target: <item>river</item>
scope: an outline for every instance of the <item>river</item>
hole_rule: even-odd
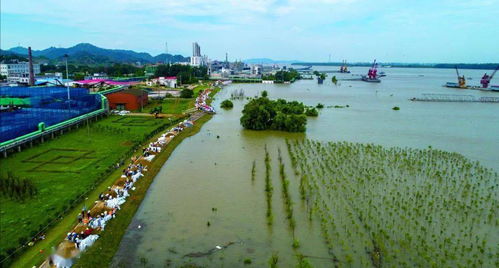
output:
[[[388,74],[379,85],[356,81],[342,81],[336,86],[331,83],[331,73],[322,86],[314,80],[302,80],[292,84],[234,84],[224,88],[217,96],[214,105],[218,108],[221,101],[230,97],[231,92],[242,89],[247,96],[254,96],[266,89],[270,98],[282,98],[301,101],[308,105],[324,104],[325,106],[348,105],[348,108],[323,108],[318,118],[309,118],[306,134],[294,134],[270,131],[259,132],[244,130],[238,123],[245,100],[235,100],[233,110],[218,109],[217,113],[198,134],[185,140],[174,152],[158,174],[127,232],[113,261],[113,265],[135,266],[141,264],[152,267],[171,265],[175,267],[188,263],[213,267],[240,267],[245,259],[251,260],[251,267],[266,267],[273,252],[279,255],[279,265],[283,268],[296,265],[297,250],[292,249],[293,235],[287,227],[281,194],[278,169],[272,169],[274,224],[268,227],[265,214],[264,171],[264,146],[267,145],[274,167],[277,163],[277,151],[279,147],[288,163],[285,138],[307,138],[328,141],[347,141],[379,144],[389,146],[424,148],[429,146],[447,151],[458,152],[491,168],[499,171],[499,103],[444,103],[414,102],[407,100],[425,93],[454,94],[481,96],[499,96],[499,93],[443,88],[443,83],[456,80],[454,69],[420,69],[388,68],[383,70]],[[300,242],[300,254],[317,257],[310,260],[315,267],[330,267],[327,250],[322,240],[318,223],[307,221],[306,208],[298,200],[298,191],[293,173],[287,164],[286,170],[291,182],[290,193],[295,203],[295,215],[298,223],[294,235]],[[184,257],[188,253],[206,252],[234,241],[229,247],[204,257]],[[463,70],[464,76],[474,78],[468,83],[478,84],[483,71],[475,70]],[[352,73],[363,74],[367,72],[367,68],[353,66]],[[253,160],[256,164],[255,181],[250,180]],[[336,74],[338,78],[352,78],[351,74]],[[338,67],[314,67],[319,71]],[[395,106],[400,106],[399,112],[391,109]]]

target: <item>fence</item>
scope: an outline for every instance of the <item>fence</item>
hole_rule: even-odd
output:
[[[3,108],[0,114],[0,143],[30,133],[39,129],[39,124],[43,122],[45,128],[70,119],[98,110],[102,108],[102,100],[100,95],[90,95],[87,89],[79,88],[70,88],[70,99],[67,98],[67,89],[59,87],[4,87],[0,89],[0,98],[16,98],[24,100],[30,105],[27,107],[12,105]]]

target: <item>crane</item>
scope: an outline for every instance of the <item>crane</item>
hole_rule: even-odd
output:
[[[466,88],[466,80],[464,75],[462,76],[460,76],[459,71],[457,66],[456,64],[455,68],[458,79],[458,86],[461,88]]]
[[[378,80],[377,69],[377,64],[375,59],[374,61],[371,68],[369,70],[367,76],[362,76],[362,81],[369,82],[373,82],[378,83],[382,81],[379,78]]]
[[[496,73],[499,69],[499,65],[493,72],[490,76],[485,73],[480,82],[483,88],[488,88],[490,82]]]

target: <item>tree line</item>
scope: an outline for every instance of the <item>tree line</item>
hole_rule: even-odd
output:
[[[289,69],[289,71],[283,71],[285,70],[278,71],[274,74],[263,75],[262,78],[264,80],[271,80],[277,82],[275,83],[292,82],[297,79],[300,79],[300,75],[297,71],[293,69]]]
[[[200,78],[205,80],[209,79],[207,70],[208,71],[206,66],[193,67],[189,65],[171,64],[165,64],[163,65],[158,65],[154,73],[154,77],[161,77],[176,76],[178,81],[183,84],[196,83]]]

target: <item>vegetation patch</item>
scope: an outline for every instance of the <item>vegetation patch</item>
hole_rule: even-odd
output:
[[[499,224],[497,219],[499,174],[467,159],[460,154],[431,149],[389,148],[375,145],[344,142],[322,142],[310,140],[296,140],[289,143],[288,149],[294,166],[302,175],[300,191],[303,198],[310,201],[315,219],[319,220],[324,240],[334,261],[353,267],[493,267],[497,265],[497,241],[495,237]]]
[[[154,110],[160,110],[160,113],[169,114],[181,114],[185,111],[194,107],[195,99],[172,98],[164,98],[166,99],[152,101],[144,108],[144,112],[149,113],[154,113]]]
[[[272,203],[272,198],[273,192],[272,181],[270,176],[271,170],[270,157],[266,144],[265,147],[265,183],[266,205],[266,210],[267,222],[269,226],[273,224]]]
[[[231,100],[227,99],[221,102],[221,108],[228,109],[234,108],[233,107],[233,102]]]
[[[246,129],[257,130],[276,130],[292,132],[305,132],[306,128],[307,119],[305,115],[305,106],[302,102],[292,101],[289,102],[283,99],[271,100],[267,96],[267,92],[263,91],[261,97],[252,99],[244,106],[240,120],[241,125]]]
[[[0,176],[0,196],[5,197],[11,200],[16,201],[23,201],[30,198],[34,197],[38,191],[32,181],[28,179],[18,177],[10,172],[5,176]]]
[[[307,108],[305,113],[307,117],[308,116],[313,117],[317,117],[319,114],[316,108]]]

